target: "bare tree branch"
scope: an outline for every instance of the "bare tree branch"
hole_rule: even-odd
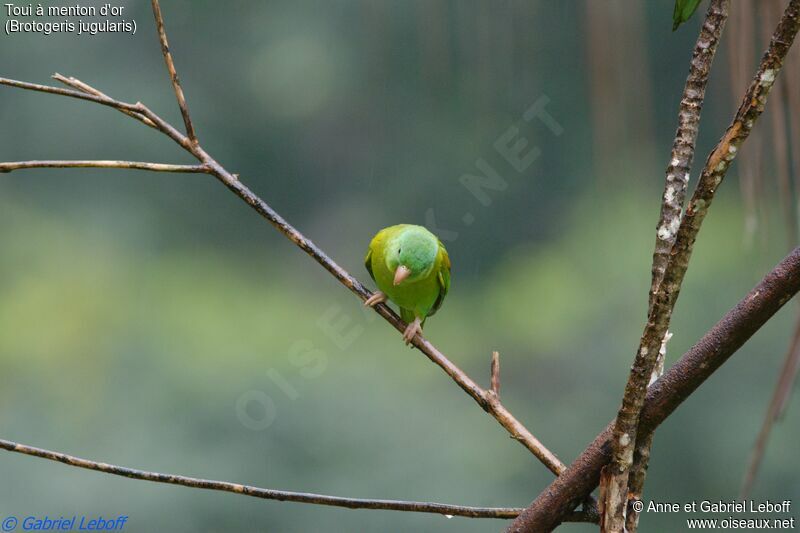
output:
[[[36,160],[34,161],[6,162],[0,162],[0,173],[8,173],[15,170],[39,168],[103,168],[147,170],[157,172],[180,173],[209,173],[210,169],[204,165],[183,165],[128,161],[104,160],[71,161],[63,160]]]
[[[152,7],[159,37],[162,52],[180,109],[185,126],[187,135],[194,145],[198,142],[178,75],[174,65],[168,42],[160,7],[158,0],[152,0]]]
[[[654,297],[663,278],[681,219],[700,123],[701,112],[712,65],[718,45],[728,17],[729,0],[711,0],[693,52],[690,67],[678,110],[678,124],[666,172],[665,184],[656,236],[652,265],[652,276],[648,309],[652,308]],[[649,434],[637,438],[635,444],[633,463],[631,467],[629,483],[625,494],[614,493],[611,504],[628,499],[641,499],[646,476],[653,436]],[[666,332],[650,382],[663,375],[667,344],[670,334]],[[626,526],[629,533],[636,533],[639,513],[627,513]]]
[[[116,109],[162,132],[198,159],[204,167],[230,190],[250,206],[286,237],[315,260],[341,283],[363,301],[372,295],[363,285],[329,257],[309,239],[303,235],[239,180],[238,176],[229,172],[206,152],[198,143],[194,143],[186,136],[140,102],[131,104],[116,100],[77,79],[56,75],[56,79],[79,90],[65,89],[0,78],[0,84],[35,91],[66,96],[94,102]],[[548,449],[518,420],[505,407],[496,396],[480,386],[421,335],[417,335],[412,341],[413,345],[444,371],[463,390],[506,429],[514,439],[521,443],[555,474],[560,474],[567,467]],[[372,308],[400,332],[404,332],[406,326],[395,312],[383,303]]]
[[[72,77],[65,77],[58,73],[54,73],[51,77],[60,82],[79,91],[111,100],[112,99],[100,91]],[[158,129],[154,123],[139,113],[127,110],[120,110],[124,113],[134,118],[155,129]]]
[[[67,89],[19,81],[0,77],[0,84],[23,89],[65,96],[93,102],[110,107],[115,108],[123,112],[128,111],[138,113],[140,112],[136,105],[122,102],[107,97],[80,91]]]
[[[623,530],[629,477],[640,414],[647,390],[647,386],[656,363],[662,342],[668,330],[670,318],[681,287],[698,233],[716,192],[742,143],[747,139],[755,122],[763,111],[768,95],[781,68],[785,57],[800,27],[800,0],[790,0],[754,78],[733,121],[708,158],[691,201],[680,223],[663,277],[653,298],[651,311],[637,351],[614,428],[613,455],[605,492],[604,506],[606,530],[615,532]]]
[[[264,499],[359,509],[389,510],[428,513],[476,518],[495,518],[506,519],[516,517],[522,509],[516,508],[473,507],[427,502],[403,501],[376,499],[357,499],[309,493],[269,489],[228,482],[194,478],[185,476],[145,471],[84,459],[53,451],[29,446],[6,440],[0,438],[0,449],[59,462],[71,466],[134,479],[211,490],[229,492]],[[583,513],[577,513],[572,517],[577,521],[590,520],[590,515]]]
[[[668,164],[653,257],[651,286],[650,291],[650,307],[665,273],[670,253],[680,222],[699,130],[701,113],[707,85],[716,51],[728,17],[729,0],[712,0],[710,4],[693,51],[689,72],[684,88],[678,111],[678,123]]]
[[[800,247],[795,249],[711,329],[673,366],[655,383],[649,387],[640,419],[640,430],[643,434],[652,432],[666,419],[734,353],[800,290]],[[569,467],[564,473],[554,480],[514,522],[508,531],[529,533],[551,531],[598,485],[601,470],[612,458],[612,441],[615,422],[611,421],[606,427]]]
[[[786,237],[790,247],[798,244],[797,200],[793,195],[791,174],[795,173],[794,180],[795,190],[800,182],[800,150],[788,148],[798,145],[800,129],[796,127],[798,122],[797,99],[800,92],[792,89],[793,84],[800,81],[797,69],[799,64],[797,55],[788,57],[774,98],[781,105],[771,113],[772,139],[767,141],[765,134],[761,136],[765,153],[773,147],[776,174],[786,229]],[[784,362],[779,371],[774,390],[766,411],[743,477],[740,493],[742,499],[748,498],[756,480],[774,425],[780,418],[792,394],[794,383],[800,363],[800,314],[797,315],[795,333],[786,354]],[[757,3],[761,29],[768,33],[770,24],[780,15],[780,5],[774,1]],[[763,196],[760,187],[756,192]]]

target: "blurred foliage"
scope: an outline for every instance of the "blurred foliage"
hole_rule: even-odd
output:
[[[698,19],[674,36],[669,33],[670,1],[651,2],[639,12],[647,31],[645,72],[623,72],[614,83],[634,86],[625,113],[653,119],[652,136],[633,134],[600,166],[591,145],[608,125],[588,119],[598,102],[587,78],[583,3],[505,2],[180,2],[163,5],[173,52],[203,146],[348,270],[366,281],[361,259],[374,231],[398,221],[424,223],[431,208],[438,226],[459,233],[447,246],[454,263],[452,295],[425,329],[431,340],[478,381],[488,382],[489,353],[501,351],[504,402],[545,443],[568,463],[614,415],[645,318],[650,262],[664,166],[674,130],[674,116]],[[426,500],[476,505],[526,505],[552,476],[440,372],[309,259],[209,177],[115,171],[23,171],[0,177],[0,431],[5,438],[128,466],[279,488],[350,496]],[[501,523],[387,512],[355,511],[271,502],[121,479],[1,453],[0,514],[129,514],[131,531],[350,531],[354,530],[487,531]],[[657,435],[646,494],[657,501],[733,499],[788,341],[793,312],[785,309],[674,415]],[[0,75],[42,83],[51,71],[76,76],[121,99],[142,101],[180,124],[145,1],[125,4],[140,26],[136,36],[5,36]],[[110,158],[181,162],[187,158],[147,128],[98,106],[0,87],[0,159]],[[724,185],[706,223],[674,317],[670,362],[684,352],[786,252],[778,220],[751,249],[742,245],[742,208],[733,174]],[[772,439],[755,497],[799,498],[797,398]],[[512,123],[543,152],[529,170],[517,174],[492,146]],[[712,146],[735,107],[716,77],[706,105],[698,158]],[[484,207],[458,181],[481,157],[492,164],[509,184]],[[260,391],[274,403],[274,422],[265,430],[248,429],[236,404],[249,391]],[[543,94],[565,133],[556,137],[539,122],[521,123],[522,113]],[[675,528],[675,517],[647,515],[641,521],[650,531]],[[298,348],[318,350],[316,372],[296,357]],[[641,98],[634,85],[647,76],[653,93]]]

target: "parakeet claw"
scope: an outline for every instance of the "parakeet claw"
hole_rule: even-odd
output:
[[[403,338],[406,345],[410,344],[414,337],[422,332],[421,319],[416,317],[415,320],[408,325],[403,334]]]
[[[373,295],[368,298],[364,303],[364,305],[369,307],[373,307],[379,303],[386,302],[388,298],[386,294],[380,291],[376,291]]]

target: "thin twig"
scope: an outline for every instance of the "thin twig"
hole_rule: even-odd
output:
[[[701,112],[715,54],[728,17],[729,4],[727,0],[712,0],[710,4],[693,51],[689,71],[678,110],[678,123],[668,164],[652,263],[652,274],[648,309],[652,308],[655,295],[663,278],[681,219],[700,123]],[[611,504],[632,499],[641,499],[653,438],[651,434],[638,437],[635,443],[635,448],[629,483],[625,494],[614,493]],[[670,333],[665,333],[655,368],[649,382],[655,381],[663,372],[667,344]],[[637,531],[639,513],[627,513],[626,526],[629,533]]]
[[[44,449],[29,446],[6,440],[0,438],[0,449],[59,462],[71,466],[134,479],[211,490],[229,492],[264,499],[359,509],[375,509],[429,513],[476,518],[497,518],[506,519],[516,517],[522,509],[515,508],[472,507],[429,502],[402,501],[378,499],[364,499],[348,498],[318,494],[269,489],[234,483],[152,472],[98,462]],[[577,513],[575,519],[581,518]]]
[[[641,433],[653,432],[665,420],[800,290],[800,246],[789,254],[769,273],[655,383],[649,387],[640,421]],[[612,421],[586,448],[564,473],[554,480],[514,522],[508,531],[529,533],[551,531],[594,490],[598,483],[601,470],[612,458],[611,441],[613,437],[614,421]]]
[[[157,0],[152,1],[165,58],[186,124],[188,138],[163,119],[141,103],[129,104],[115,100],[77,79],[56,75],[55,79],[79,90],[64,89],[0,78],[0,84],[91,101],[114,108],[135,119],[159,130],[200,160],[205,171],[211,173],[232,191],[266,219],[285,236],[308,254],[362,300],[366,300],[371,294],[361,283],[331,259],[311,241],[292,226],[252,191],[239,181],[238,175],[230,173],[215,160],[196,142],[177,78],[168,48]],[[497,396],[480,387],[465,373],[448,359],[429,342],[418,335],[412,340],[413,344],[448,375],[484,409],[494,417],[514,438],[520,442],[554,473],[558,474],[564,471],[565,465],[551,452],[535,438],[531,432],[504,407]],[[405,325],[397,315],[386,305],[378,305],[373,309],[399,331],[404,331]],[[589,512],[589,516],[596,520],[596,513]]]
[[[65,96],[93,102],[110,107],[115,108],[123,112],[128,111],[137,112],[139,111],[135,104],[129,104],[115,100],[106,96],[100,96],[86,92],[43,85],[19,81],[0,77],[0,84],[23,89]]]
[[[194,144],[184,135],[142,103],[129,104],[88,92],[63,89],[0,78],[0,84],[52,94],[56,94],[99,103],[123,112],[132,111],[132,117],[138,120],[149,119],[157,129],[172,139],[208,167],[208,172],[216,177],[235,194],[268,221],[281,233],[315,260],[341,283],[363,301],[370,297],[371,293],[356,279],[330,258],[310,240],[292,226],[263,200],[237,179],[237,175],[230,173],[215,160],[198,144]],[[488,393],[428,341],[418,335],[412,340],[412,344],[438,366],[510,433],[513,438],[521,443],[555,474],[559,474],[567,467],[496,399]],[[386,305],[380,304],[374,307],[375,311],[402,333],[407,325]]]
[[[780,71],[783,61],[800,27],[800,0],[790,1],[765,53],[755,76],[731,124],[708,158],[691,201],[681,221],[662,281],[655,294],[651,311],[634,360],[614,429],[613,460],[610,466],[610,480],[607,485],[605,513],[610,519],[611,531],[622,531],[623,527],[630,468],[633,461],[633,450],[637,436],[637,427],[649,380],[655,366],[662,341],[668,330],[670,318],[683,281],[698,233],[716,192],[740,147],[749,135],[756,120],[761,116],[769,93]]]
[[[500,372],[499,351],[492,351],[491,368],[491,389],[492,393],[499,397],[500,389]]]
[[[178,75],[174,65],[168,42],[160,7],[158,0],[152,0],[152,7],[159,37],[162,52],[180,109],[186,129],[187,136],[194,145],[198,142]]]
[[[80,81],[73,77],[65,77],[58,73],[54,73],[51,77],[56,80],[66,85],[82,92],[105,98],[110,100],[112,99],[100,91]],[[136,112],[126,110],[122,110],[122,112],[144,123],[152,128],[157,129],[156,125],[151,120]]]
[[[7,173],[21,169],[46,168],[99,168],[132,169],[173,173],[209,173],[209,168],[204,165],[187,165],[165,164],[145,162],[105,160],[68,161],[64,160],[36,160],[34,161],[6,162],[0,163],[0,173]]]

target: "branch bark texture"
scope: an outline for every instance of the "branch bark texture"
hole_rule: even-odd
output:
[[[800,290],[800,248],[796,248],[710,330],[672,367],[648,389],[640,419],[640,431],[645,433],[653,431],[783,306]],[[515,532],[540,533],[552,530],[595,489],[600,479],[601,470],[612,458],[612,442],[614,426],[613,420],[606,427],[569,467],[566,471],[550,484],[537,498],[512,524],[508,531]]]
[[[613,437],[613,456],[604,480],[603,511],[605,531],[623,531],[629,479],[640,416],[651,375],[656,365],[662,341],[667,333],[673,308],[678,297],[698,233],[716,192],[742,143],[747,139],[755,122],[762,113],[769,93],[800,26],[800,0],[790,1],[762,59],[757,72],[731,124],[707,159],[696,189],[678,228],[662,280],[653,296],[650,314],[637,351],[614,428]],[[666,233],[662,237],[672,238],[671,232]]]
[[[730,0],[711,0],[692,54],[689,71],[679,106],[678,123],[666,172],[665,184],[656,236],[652,265],[652,274],[648,310],[652,309],[654,298],[665,273],[671,251],[680,223],[699,131],[701,113],[712,65],[728,16]],[[609,494],[612,507],[631,499],[641,499],[646,477],[653,437],[653,433],[637,436],[627,490],[622,493]],[[662,344],[650,382],[654,381],[663,374],[667,343],[671,334],[667,332],[662,340]],[[639,513],[626,513],[626,527],[629,533],[635,533],[638,526]],[[620,516],[615,516],[616,522],[618,527]]]

